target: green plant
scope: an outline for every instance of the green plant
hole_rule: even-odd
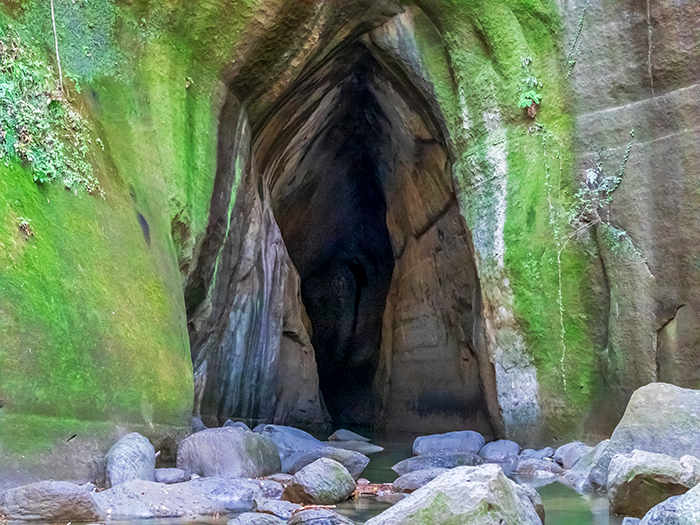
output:
[[[542,99],[542,94],[538,93],[533,90],[529,90],[529,91],[521,93],[520,98],[518,103],[518,107],[527,109],[528,114],[531,118],[535,118],[537,111],[537,107],[540,103]]]
[[[20,230],[28,237],[35,235],[30,225],[31,220],[25,217],[21,216],[17,217],[18,225]]]
[[[0,35],[0,157],[6,164],[13,159],[26,163],[31,167],[34,179],[39,183],[59,182],[73,192],[84,191],[101,194],[98,181],[93,175],[92,166],[87,160],[88,148],[91,141],[86,121],[72,107],[61,90],[52,69],[40,60],[30,47],[24,43],[17,32]]]

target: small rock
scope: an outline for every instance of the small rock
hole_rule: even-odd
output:
[[[155,451],[150,441],[139,433],[133,432],[123,437],[113,445],[107,454],[106,475],[106,484],[107,488],[136,479],[140,479],[148,481],[154,481],[155,471]]]
[[[243,429],[250,432],[250,428],[248,426],[241,422],[234,422],[230,419],[226,419],[228,420],[222,425],[222,427],[227,428],[239,428]]]
[[[370,439],[358,434],[348,430],[344,429],[339,429],[332,434],[328,439],[330,441],[335,441],[339,442],[344,441],[358,441],[369,442]]]
[[[192,433],[196,433],[207,429],[207,428],[202,421],[201,418],[193,416],[191,419],[191,423]]]
[[[84,488],[72,483],[60,481],[42,481],[8,490],[0,494],[0,515],[11,521],[17,520],[53,522],[83,522],[100,521],[104,520],[104,515],[93,494]]]
[[[545,484],[544,481],[553,482],[566,472],[560,465],[549,459],[528,458],[520,456],[512,472],[521,481],[535,482],[539,481],[539,485]]]
[[[256,482],[260,487],[265,497],[269,499],[279,500],[283,494],[284,488],[283,484],[268,478],[269,479],[264,479],[256,480]]]
[[[441,453],[432,455],[418,456],[407,459],[395,464],[392,468],[393,471],[400,475],[415,471],[436,468],[445,468],[449,469],[459,466],[473,466],[480,465],[483,461],[478,455],[470,453]]]
[[[394,481],[393,486],[395,491],[403,493],[411,493],[423,486],[437,477],[449,471],[445,468],[434,468],[410,472],[401,476]]]
[[[288,525],[355,525],[353,521],[329,509],[307,509],[296,512],[288,522]]]
[[[270,514],[252,513],[245,513],[233,518],[227,522],[227,525],[286,525],[286,521]]]
[[[377,493],[376,500],[380,502],[387,503],[394,505],[404,499],[404,498],[408,497],[408,493],[397,493],[385,491]]]
[[[283,501],[268,499],[255,500],[255,508],[257,512],[275,515],[286,520],[292,517],[292,514],[303,507],[299,504],[287,501]]]
[[[284,500],[298,503],[318,505],[330,505],[346,499],[354,492],[356,486],[353,478],[345,467],[332,459],[320,458],[302,469],[294,475],[291,482],[285,489],[283,496]]]
[[[497,440],[487,444],[479,451],[479,455],[485,462],[499,465],[507,476],[510,475],[517,464],[518,460],[517,458],[520,452],[520,447],[516,442],[508,440]]]
[[[579,459],[571,470],[567,471],[564,476],[565,482],[573,487],[580,494],[588,493],[593,491],[589,478],[592,469],[607,448],[609,440],[604,440],[599,443],[589,452]]]
[[[551,447],[547,447],[539,450],[528,449],[524,449],[520,454],[521,457],[541,459],[552,458],[555,452],[555,449]]]
[[[188,480],[184,470],[176,468],[159,468],[155,470],[155,481],[159,483],[171,484],[183,482]]]
[[[467,430],[465,431],[458,431],[419,437],[415,439],[412,449],[415,456],[440,453],[449,452],[464,452],[477,454],[484,445],[485,441],[484,437],[479,433],[474,431]]]
[[[206,477],[240,477],[251,478],[263,476],[280,471],[281,466],[275,445],[269,439],[262,435],[246,431],[235,427],[207,429],[192,435],[181,442],[178,447],[177,466],[188,475],[196,474]]]
[[[580,458],[591,451],[593,447],[591,447],[581,442],[571,442],[557,448],[554,455],[554,460],[566,469],[571,469]]]
[[[331,447],[358,452],[362,454],[367,455],[382,452],[385,448],[363,441],[329,441],[324,443]]]
[[[641,518],[653,507],[670,497],[683,494],[700,482],[700,460],[692,456],[685,456],[679,460],[669,456],[643,451],[636,450],[629,454],[614,456],[609,466],[607,485],[611,509],[618,514]]]

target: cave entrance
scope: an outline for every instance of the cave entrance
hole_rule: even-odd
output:
[[[493,366],[486,351],[482,301],[471,237],[459,209],[452,182],[452,160],[432,88],[417,87],[404,67],[363,37],[338,48],[279,95],[270,87],[253,88],[245,67],[232,79],[220,114],[217,171],[207,232],[199,250],[195,270],[189,273],[185,294],[195,382],[194,414],[211,427],[231,418],[251,424],[277,423],[323,432],[333,425],[427,433],[473,428],[488,437],[503,435]]]
[[[496,393],[485,393],[483,374],[493,375],[490,363],[478,363],[475,332],[480,329],[480,293],[469,233],[459,212],[451,179],[451,163],[444,135],[427,102],[418,90],[379,59],[365,44],[356,41],[299,82],[283,96],[257,130],[253,148],[255,163],[269,189],[272,209],[290,257],[300,275],[302,301],[308,315],[323,399],[335,426],[368,426],[416,431],[433,431],[473,428],[494,435],[487,397]]]

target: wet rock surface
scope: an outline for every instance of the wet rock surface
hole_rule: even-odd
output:
[[[483,436],[477,432],[471,431],[457,431],[448,433],[426,436],[422,436],[415,439],[412,449],[414,455],[418,456],[423,455],[448,452],[464,452],[477,454],[485,444],[485,440]]]

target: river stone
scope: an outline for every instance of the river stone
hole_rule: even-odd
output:
[[[593,447],[591,447],[581,442],[571,442],[557,448],[554,454],[554,460],[566,469],[571,469],[580,458],[591,451]]]
[[[227,419],[225,423],[221,427],[228,428],[239,428],[243,429],[250,432],[250,428],[248,426],[241,422],[235,422],[230,419]]]
[[[346,499],[354,492],[356,486],[353,478],[345,467],[338,462],[327,458],[321,458],[303,468],[294,475],[291,482],[285,489],[283,496],[284,500],[296,503],[319,505],[330,505]]]
[[[480,433],[473,431],[465,430],[419,437],[415,439],[412,449],[414,456],[448,452],[464,452],[477,454],[485,444],[485,439]]]
[[[411,493],[444,473],[448,472],[448,469],[444,468],[433,468],[410,472],[402,475],[393,482],[393,486],[395,491],[403,493]]]
[[[198,478],[191,481],[172,485],[168,485],[139,480],[134,480],[95,494],[95,498],[102,509],[112,518],[133,518],[176,517],[188,515],[204,515],[216,512],[242,512],[252,510],[255,500],[263,498],[262,491],[254,481],[235,478]]]
[[[552,447],[548,447],[538,450],[528,449],[524,449],[520,454],[521,457],[529,458],[544,459],[549,458],[553,458],[555,451]]]
[[[277,482],[283,486],[286,486],[292,479],[293,475],[286,473],[277,473],[265,477],[265,479]]]
[[[306,466],[321,458],[326,458],[334,460],[342,464],[350,473],[354,479],[358,479],[370,461],[368,457],[357,452],[329,447],[325,447],[297,453],[289,458],[295,460],[288,469],[289,474],[294,474]]]
[[[475,454],[469,453],[442,453],[438,454],[412,457],[402,461],[392,466],[392,470],[401,476],[410,472],[421,470],[437,468],[453,468],[459,466],[474,466],[482,464],[482,458]]]
[[[295,512],[303,507],[299,504],[288,501],[282,501],[274,499],[269,499],[260,499],[255,501],[255,512],[271,514],[284,519],[290,519],[294,511]]]
[[[590,474],[592,469],[604,452],[609,444],[609,440],[604,440],[599,443],[590,451],[579,459],[573,467],[564,474],[564,481],[573,487],[579,494],[589,493],[594,490],[589,479]]]
[[[330,441],[342,442],[343,441],[358,441],[369,442],[370,439],[358,434],[348,430],[344,429],[339,429],[332,434],[328,439]]]
[[[497,464],[501,467],[506,475],[510,475],[517,464],[520,451],[520,446],[514,441],[504,439],[491,442],[484,445],[479,452],[479,456],[484,460],[484,462]]]
[[[533,486],[526,484],[520,484],[516,483],[516,489],[521,498],[526,498],[532,505],[543,525],[545,522],[545,509],[541,497],[537,491]]]
[[[287,521],[280,518],[270,514],[258,513],[244,513],[227,521],[227,525],[286,525]]]
[[[558,464],[552,460],[535,458],[519,457],[513,473],[523,478],[543,478],[560,476],[564,474],[564,469]]]
[[[614,456],[609,466],[607,483],[608,495],[612,510],[618,514],[641,518],[653,507],[670,497],[683,494],[700,482],[700,460],[692,456],[685,456],[679,460],[669,456],[643,451],[636,450],[629,454]]]
[[[498,524],[519,525],[541,525],[541,521],[526,492],[519,489],[516,483],[508,479],[497,465],[488,464],[476,467],[457,467],[436,478],[404,499],[375,517],[367,521],[365,525],[423,525],[427,523],[434,525],[444,525],[456,523],[463,525],[494,525]]]
[[[55,522],[79,522],[100,521],[104,520],[104,514],[91,492],[82,487],[72,483],[61,481],[41,481],[19,487],[0,493],[0,517],[4,517],[11,521],[16,520]]]
[[[139,433],[134,432],[128,434],[115,443],[107,453],[106,472],[106,484],[107,488],[135,479],[140,479],[153,482],[155,474],[155,451],[150,441]]]
[[[356,525],[353,521],[329,509],[308,509],[296,512],[288,522],[288,525]]]
[[[331,447],[357,452],[366,455],[382,452],[385,448],[363,441],[329,441],[324,443]]]
[[[273,442],[264,436],[238,428],[215,428],[204,430],[190,436],[181,442],[178,447],[177,466],[186,472],[188,476],[195,474],[206,477],[258,477],[279,472],[281,467],[277,450]]]
[[[638,389],[633,393],[622,418],[611,437],[609,445],[592,469],[590,475],[591,485],[598,490],[604,490],[608,475],[608,469],[610,462],[615,455],[629,453],[636,449],[663,454],[678,458],[685,455],[700,456],[700,391],[682,388],[664,383],[652,383]]]
[[[278,482],[271,479],[261,479],[256,481],[263,493],[265,498],[279,500],[281,497],[284,490],[284,485]]]
[[[155,481],[159,483],[171,484],[183,482],[188,480],[184,470],[176,468],[159,468],[155,470]]]

